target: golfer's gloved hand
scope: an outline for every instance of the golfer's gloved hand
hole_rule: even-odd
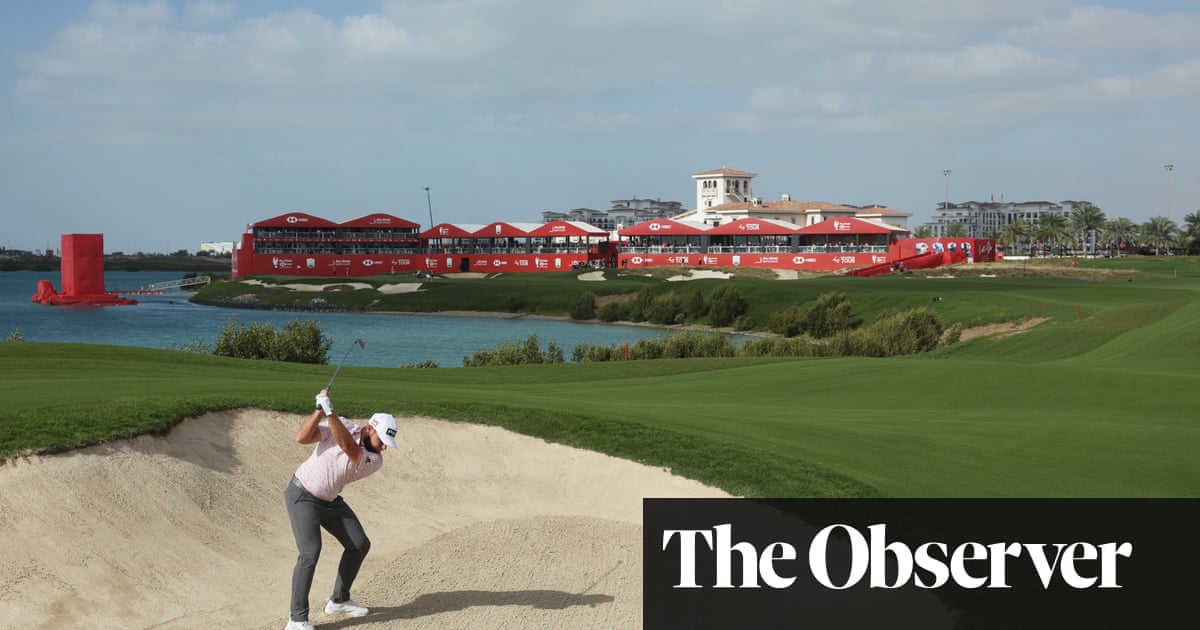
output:
[[[333,408],[331,400],[328,395],[326,395],[324,390],[315,397],[316,407],[322,410],[326,416],[333,415]]]

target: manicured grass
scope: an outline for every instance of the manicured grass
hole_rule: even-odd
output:
[[[1188,259],[1132,261],[1146,269],[1130,280],[1092,281],[1056,277],[860,278],[829,277],[794,281],[737,280],[739,288],[768,304],[789,304],[802,296],[844,289],[861,317],[927,303],[946,319],[972,324],[1043,315],[1050,320],[1015,335],[977,338],[926,355],[887,359],[790,360],[765,358],[711,359],[427,370],[347,367],[339,374],[338,407],[350,417],[362,417],[378,409],[504,426],[516,431],[656,465],[748,496],[1197,496],[1200,492],[1200,427],[1194,412],[1200,402],[1200,376],[1193,367],[1200,342],[1200,268]],[[116,437],[165,430],[182,418],[210,410],[248,406],[307,414],[313,393],[327,381],[330,367],[244,361],[169,351],[70,344],[0,342],[0,364],[15,395],[0,419],[0,456],[67,449]],[[522,280],[541,292],[579,282],[570,274],[546,274]],[[627,277],[623,290],[660,280]],[[1080,263],[1130,265],[1129,259]],[[706,280],[677,284],[700,288]]]

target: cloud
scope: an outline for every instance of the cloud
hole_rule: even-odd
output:
[[[391,192],[371,179],[414,171],[450,205],[450,187],[433,180],[438,172],[484,173],[501,183],[523,168],[545,172],[545,181],[585,182],[600,164],[611,163],[625,182],[642,172],[660,172],[667,160],[678,162],[678,199],[691,199],[687,174],[734,161],[766,176],[776,162],[802,168],[837,168],[829,156],[943,151],[967,155],[1021,138],[1019,162],[1089,138],[1108,138],[1159,163],[1167,152],[1185,173],[1187,148],[1198,143],[1192,121],[1200,100],[1200,58],[1190,41],[1200,29],[1200,10],[1178,3],[1171,13],[1134,4],[1122,9],[1061,0],[982,2],[862,0],[748,0],[697,4],[681,0],[578,2],[550,0],[385,0],[372,9],[349,12],[342,3],[238,3],[216,0],[127,2],[100,0],[37,45],[11,55],[14,75],[0,87],[0,146],[22,148],[0,152],[9,191],[37,166],[83,177],[86,183],[150,180],[162,194],[202,176],[221,179],[234,200],[255,193],[262,208],[367,194],[390,200]],[[586,203],[578,187],[543,193],[573,208]],[[463,206],[490,207],[487,199],[467,199],[495,186],[463,185]],[[211,190],[171,202],[214,206]],[[906,202],[875,191],[875,200],[904,208]],[[136,203],[122,191],[111,192],[119,204]],[[969,170],[960,160],[955,177],[964,180]],[[625,192],[589,191],[603,199]],[[1071,190],[1060,196],[1087,197],[1087,191]],[[522,200],[506,196],[515,213]],[[251,219],[243,208],[235,225]]]
[[[232,1],[206,0],[191,0],[186,5],[184,10],[183,23],[191,28],[201,28],[210,27],[229,22],[234,19],[237,14],[236,3]]]
[[[1064,51],[1094,60],[1116,61],[1125,64],[1132,62],[1196,55],[1195,39],[1200,30],[1200,13],[1190,12],[1151,13],[1110,7],[1089,5],[1072,7],[1066,14],[1043,16],[1030,23],[1019,26],[1004,34],[1006,40],[1045,49]]]

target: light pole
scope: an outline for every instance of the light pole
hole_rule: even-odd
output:
[[[430,224],[430,228],[434,227],[433,219],[431,202],[430,191],[430,187],[424,187],[427,197],[427,203],[429,212]]]
[[[953,172],[949,169],[944,169],[943,173],[945,185],[945,200],[943,208],[944,215],[942,220],[939,224],[939,237],[944,236],[945,230],[945,220],[949,215],[949,177]]]
[[[1171,217],[1171,173],[1175,166],[1169,163],[1164,165],[1164,169],[1167,174],[1167,217],[1169,221]]]

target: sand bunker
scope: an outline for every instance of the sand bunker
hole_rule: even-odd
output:
[[[685,275],[678,275],[667,278],[668,281],[685,281],[709,278],[728,279],[734,274],[727,272],[708,270],[688,270]]]
[[[244,409],[185,420],[165,437],[146,436],[60,455],[22,458],[0,466],[0,527],[8,543],[0,560],[0,593],[5,628],[280,629],[286,624],[290,575],[296,552],[282,498],[286,482],[311,449],[291,440],[302,417]],[[354,597],[373,611],[359,620],[324,615],[320,605],[331,589],[340,547],[328,534],[312,592],[312,621],[317,628],[635,628],[641,620],[641,498],[646,497],[716,497],[725,493],[650,467],[493,428],[410,417],[401,420],[400,448],[386,452],[384,470],[347,488],[343,495],[362,520],[373,546],[354,589]]]
[[[373,285],[363,282],[350,282],[322,285],[318,284],[288,283],[280,285],[269,285],[261,280],[251,279],[242,281],[248,284],[255,284],[265,286],[278,286],[285,289],[308,292],[322,292],[327,290],[362,289],[372,289]],[[422,283],[393,283],[380,285],[377,290],[381,293],[390,294],[413,292],[420,290]]]

